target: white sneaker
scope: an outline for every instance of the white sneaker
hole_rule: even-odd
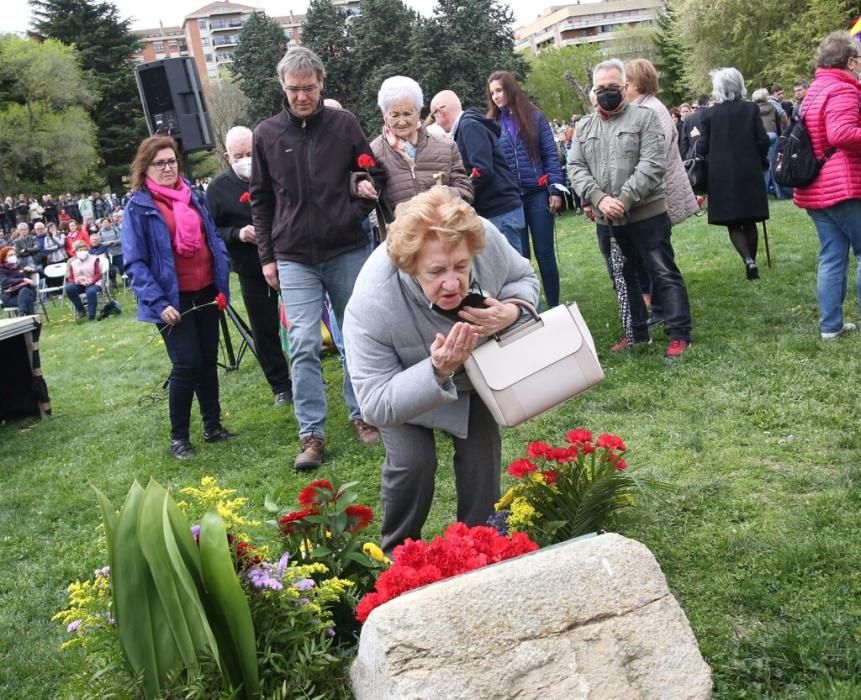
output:
[[[822,340],[834,340],[844,335],[856,331],[856,325],[848,322],[843,324],[843,327],[839,331],[831,332],[821,332],[820,335]]]

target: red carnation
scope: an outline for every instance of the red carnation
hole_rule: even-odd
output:
[[[345,512],[348,518],[348,529],[352,532],[357,532],[368,526],[373,520],[373,513],[372,509],[364,505],[351,505],[346,508]]]
[[[626,460],[620,458],[616,461],[614,465],[615,469],[621,471],[626,469],[628,465],[626,461]]]
[[[541,472],[541,474],[544,478],[547,484],[555,484],[558,479],[558,470],[546,470]]]
[[[507,470],[508,474],[513,477],[519,479],[523,478],[527,473],[534,473],[537,469],[536,465],[527,459],[521,458],[511,463]]]
[[[618,436],[613,434],[605,433],[600,435],[599,436],[596,445],[602,448],[613,451],[616,450],[624,452],[627,448],[623,440]]]
[[[547,185],[549,181],[549,177],[546,173],[537,179],[537,184],[542,187]]]
[[[580,428],[568,432],[566,436],[566,441],[572,444],[581,444],[593,441],[593,435],[592,431]]]
[[[247,542],[243,541],[236,542],[235,553],[236,551],[236,562],[238,570],[243,570],[261,563],[261,557],[258,555],[255,547]]]
[[[251,198],[251,196],[249,192],[245,192],[240,196],[239,201],[239,203],[246,203],[250,202]]]
[[[373,157],[367,154],[362,153],[358,156],[357,160],[357,164],[358,168],[365,170],[376,167],[376,163]]]
[[[219,292],[216,296],[214,300],[217,307],[219,311],[223,311],[227,306],[228,303],[225,295],[223,292]]]
[[[528,443],[527,451],[528,456],[532,458],[540,458],[545,456],[553,448],[547,443],[538,441]]]
[[[470,174],[470,179],[478,179],[481,177],[481,173],[477,168],[473,167]]]
[[[282,516],[279,521],[279,525],[283,534],[288,535],[293,534],[305,518],[312,515],[316,515],[318,512],[316,508],[307,508],[299,511],[295,511]]]
[[[334,490],[330,481],[323,479],[313,481],[300,491],[298,498],[298,504],[305,506],[310,506],[321,503],[329,499],[330,495]],[[329,494],[324,492],[328,490]]]

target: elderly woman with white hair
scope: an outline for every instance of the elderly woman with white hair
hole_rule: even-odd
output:
[[[383,82],[377,96],[384,122],[382,133],[370,144],[379,165],[384,168],[387,176],[386,186],[381,195],[381,201],[386,218],[391,221],[396,206],[438,184],[447,185],[452,192],[468,203],[473,203],[473,188],[464,168],[458,147],[453,140],[440,137],[428,132],[420,117],[423,104],[423,93],[417,82],[405,76],[393,76]]]
[[[763,125],[758,106],[744,100],[746,94],[743,77],[736,68],[723,68],[711,72],[715,105],[707,110],[702,120],[701,133],[696,145],[697,154],[708,159],[709,224],[727,226],[731,242],[744,262],[748,280],[755,280],[760,277],[756,260],[758,241],[757,222],[769,219],[769,210],[765,182],[763,174],[768,168],[769,137]]]

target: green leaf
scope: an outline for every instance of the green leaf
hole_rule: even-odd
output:
[[[362,553],[358,552],[349,552],[342,556],[343,558],[357,563],[368,568],[374,568],[376,565],[371,559]]]
[[[271,494],[266,494],[264,501],[264,508],[267,512],[274,513],[278,513],[280,508],[274,499]]]
[[[242,688],[245,698],[257,698],[260,692],[259,685],[254,627],[248,603],[235,572],[223,520],[216,513],[208,512],[201,522],[199,537],[202,573],[216,619],[216,624],[222,629],[221,639],[229,640],[229,648],[220,650],[229,674],[229,679],[234,689]]]
[[[311,553],[311,557],[315,559],[323,558],[330,555],[333,551],[329,548],[324,546],[317,546]]]

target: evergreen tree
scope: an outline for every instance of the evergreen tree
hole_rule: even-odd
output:
[[[38,42],[11,35],[0,36],[0,192],[22,191],[32,194],[78,188],[87,183],[90,167],[96,162],[95,139],[95,126],[85,110],[91,103],[75,49],[53,40]]]
[[[322,60],[326,69],[325,96],[338,100],[345,109],[354,110],[356,89],[352,82],[354,73],[347,35],[347,16],[343,9],[334,5],[332,0],[311,0],[302,29],[302,44],[316,53]]]
[[[657,59],[656,64],[660,77],[661,98],[666,105],[677,105],[685,101],[687,97],[686,90],[683,79],[684,50],[678,35],[678,20],[674,5],[668,0],[659,14],[657,20],[657,29],[655,40],[657,51]]]
[[[287,44],[282,30],[278,23],[263,12],[255,12],[250,15],[243,25],[238,46],[234,49],[231,71],[234,77],[239,83],[243,93],[248,97],[248,121],[253,125],[276,114],[282,107],[283,91],[276,74],[276,66],[287,50]]]
[[[102,161],[101,174],[115,192],[122,189],[122,177],[127,173],[138,144],[147,134],[145,121],[134,76],[134,54],[139,45],[138,39],[129,31],[130,19],[121,19],[115,4],[93,0],[30,0],[33,14],[32,26],[35,34],[43,38],[52,38],[77,48],[87,87],[94,97],[89,113],[96,125],[97,151]]]
[[[591,111],[588,93],[592,78],[592,70],[602,59],[601,49],[593,43],[582,44],[544,50],[539,55],[531,57],[529,75],[523,86],[528,95],[545,113],[548,119],[569,120],[574,113],[583,114]]]
[[[415,78],[411,73],[411,52],[413,32],[416,20],[416,13],[410,9],[400,0],[362,0],[360,14],[350,21],[347,37],[352,48],[351,60],[358,89],[352,106],[370,138],[380,131],[382,122],[381,114],[376,102],[380,86],[386,78],[396,75],[405,75]]]

